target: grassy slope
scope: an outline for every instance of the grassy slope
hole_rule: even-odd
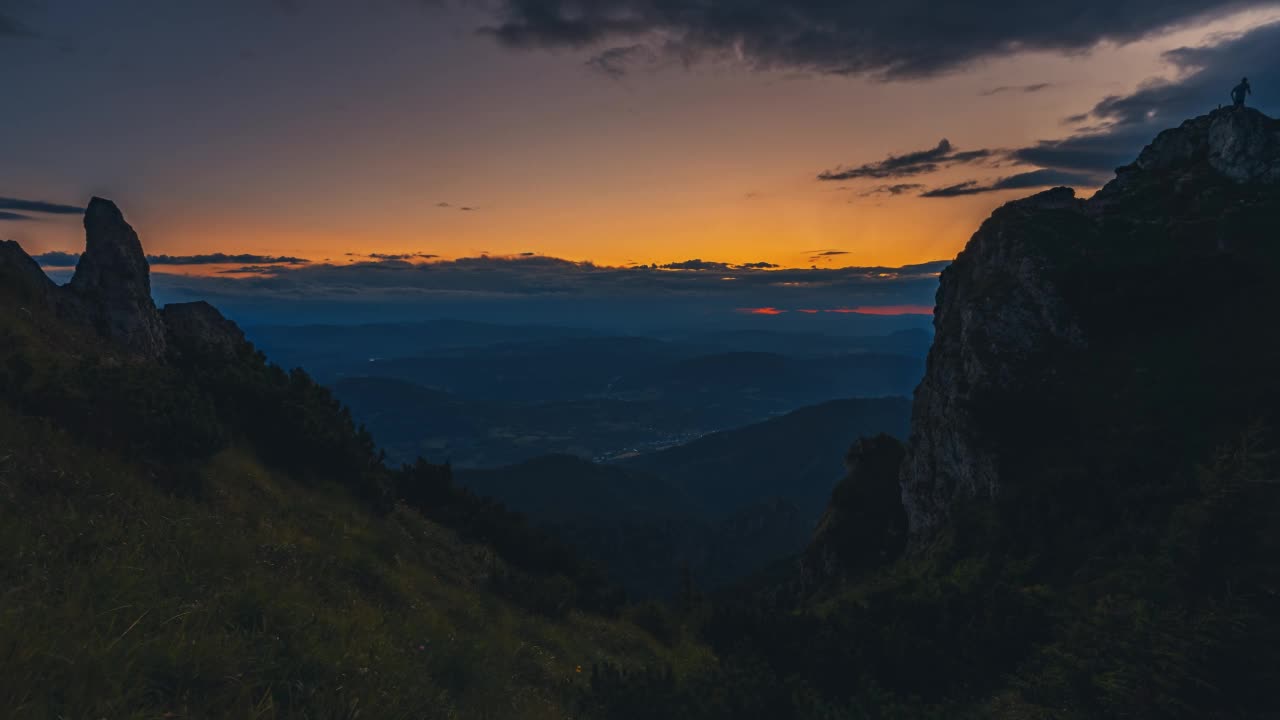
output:
[[[7,717],[295,717],[508,717],[565,717],[563,703],[584,677],[577,670],[605,660],[627,666],[700,662],[697,650],[682,649],[683,660],[628,624],[572,613],[562,621],[552,621],[511,607],[486,590],[487,577],[499,560],[483,546],[467,545],[402,505],[382,519],[362,511],[340,490],[307,490],[271,473],[241,450],[225,450],[202,467],[203,498],[184,498],[161,492],[139,469],[77,446],[58,432],[5,413],[0,418],[0,544],[8,550],[0,558],[0,710]]]
[[[163,414],[150,415],[129,437],[168,432],[156,449],[129,456],[109,449],[112,431],[89,432],[116,417],[82,406],[69,425],[25,414],[20,401],[0,402],[0,577],[0,716],[17,718],[294,717],[319,718],[570,718],[593,663],[693,668],[710,657],[692,644],[668,648],[627,622],[571,611],[557,619],[531,613],[504,600],[489,584],[508,575],[504,561],[483,545],[468,544],[403,504],[381,514],[331,481],[299,483],[234,438],[215,453],[168,461],[187,417],[203,417],[199,396],[170,398]],[[95,396],[146,404],[131,395],[138,387],[182,388],[167,370],[130,371],[87,337],[39,312],[32,314],[0,302],[0,387],[64,389],[33,397],[80,397],[89,386],[71,382],[87,358],[124,376],[156,380],[100,391],[116,374],[94,370]]]

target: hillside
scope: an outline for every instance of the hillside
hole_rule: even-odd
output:
[[[841,459],[852,440],[861,436],[885,433],[904,439],[908,432],[910,404],[902,398],[836,400],[798,410],[764,422],[712,434],[683,445],[622,460],[620,465],[650,473],[683,490],[702,511],[719,517],[745,505],[781,498],[797,506],[803,515],[816,518],[828,500],[835,483],[843,473]]]
[[[420,463],[400,470],[387,469],[348,413],[303,373],[267,365],[234,325],[204,303],[154,308],[140,242],[113,204],[94,198],[86,214],[87,248],[71,284],[57,288],[15,243],[0,243],[0,532],[7,551],[0,564],[0,703],[6,717],[437,717],[441,718],[562,717],[575,712],[594,663],[660,667],[707,662],[692,644],[664,645],[618,616],[619,595],[571,554],[503,509],[453,487],[446,467]]]
[[[1280,483],[1277,479],[1280,335],[1272,316],[1280,301],[1280,123],[1251,109],[1228,107],[1162,133],[1094,197],[1083,201],[1063,187],[1007,204],[992,214],[941,278],[927,372],[914,398],[910,439],[868,438],[856,444],[813,541],[787,577],[754,584],[701,610],[700,631],[721,658],[716,669],[673,683],[619,675],[597,691],[598,702],[624,718],[629,701],[643,693],[651,713],[673,718],[1272,718],[1280,712],[1274,690],[1280,683]],[[708,706],[703,694],[739,673],[747,675],[751,699]]]
[[[501,468],[455,471],[458,483],[479,494],[501,500],[611,572],[636,597],[670,597],[680,589],[685,575],[708,591],[740,580],[800,551],[808,541],[821,512],[843,470],[841,460],[852,438],[886,431],[905,438],[910,402],[901,398],[836,400],[742,428],[711,434],[684,445],[610,464],[597,464],[570,456],[547,456]]]
[[[532,403],[472,399],[398,379],[378,377],[354,377],[337,380],[332,386],[334,393],[373,434],[392,461],[405,462],[424,454],[452,461],[455,467],[488,467],[518,463],[548,454],[570,454],[584,457],[613,456],[647,443],[672,444],[721,419],[696,410],[685,411],[658,402],[625,400],[603,397]]]
[[[861,352],[813,357],[784,355],[778,352],[721,352],[684,359],[655,368],[621,376],[611,387],[611,392],[625,398],[663,397],[671,401],[695,404],[752,398],[777,406],[813,404],[834,397],[873,397],[903,394],[917,383],[922,371],[920,359],[912,356]]]

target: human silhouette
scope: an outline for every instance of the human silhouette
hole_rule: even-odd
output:
[[[1247,95],[1251,94],[1251,88],[1249,83],[1247,77],[1244,77],[1239,84],[1232,89],[1231,96],[1234,107],[1243,107],[1245,103],[1245,99]]]

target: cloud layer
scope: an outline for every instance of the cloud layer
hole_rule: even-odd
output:
[[[932,149],[892,155],[885,160],[819,173],[819,181],[912,178],[956,166],[1024,166],[1023,172],[990,179],[972,179],[928,189],[920,182],[883,184],[861,191],[862,196],[916,193],[925,198],[948,198],[1003,191],[1056,186],[1097,187],[1110,178],[1116,168],[1132,162],[1146,143],[1162,130],[1229,102],[1229,92],[1243,74],[1250,74],[1258,106],[1274,115],[1280,108],[1280,52],[1280,22],[1272,22],[1235,35],[1220,36],[1203,46],[1177,48],[1163,56],[1170,66],[1170,78],[1151,78],[1132,93],[1108,96],[1084,112],[1066,118],[1064,122],[1077,130],[1066,137],[1041,141],[1025,147],[980,149],[960,152],[945,140]],[[1030,92],[1040,85],[994,89],[983,94],[1011,91]]]
[[[887,156],[885,160],[849,167],[841,167],[821,172],[817,179],[824,181],[841,181],[855,179],[896,179],[934,172],[947,167],[977,162],[991,158],[995,151],[983,149],[970,151],[959,151],[945,137],[934,148]]]
[[[1074,173],[1051,169],[1041,169],[1008,176],[984,183],[974,180],[937,188],[921,193],[920,197],[931,198],[941,198],[980,194],[1013,189],[1026,189],[1057,186],[1089,186],[1097,183],[1097,177],[1093,175]]]
[[[83,207],[44,201],[38,201],[7,197],[0,197],[0,220],[15,221],[36,220],[29,213],[64,215],[78,215],[84,212]],[[4,18],[0,15],[0,35],[4,35],[3,26]]]
[[[1083,0],[1049,3],[1002,0],[962,3],[799,0],[764,2],[725,0],[501,0],[476,4],[494,11],[495,21],[483,31],[512,48],[552,48],[598,46],[634,48],[638,42],[687,63],[730,57],[757,68],[893,78],[923,77],[959,68],[981,59],[1032,50],[1074,52],[1086,50],[1102,41],[1129,42],[1215,14],[1262,3],[1236,0]]]
[[[324,317],[417,317],[421,316],[468,317],[482,307],[494,317],[518,316],[540,321],[599,324],[624,315],[634,324],[642,321],[668,325],[689,319],[734,316],[736,308],[769,306],[784,309],[931,305],[943,262],[897,268],[772,269],[768,263],[731,264],[696,259],[659,265],[612,267],[542,256],[478,257],[427,263],[394,260],[333,264],[248,266],[235,277],[153,274],[153,286],[160,302],[206,299],[249,321],[266,316],[307,318],[311,312]]]
[[[297,266],[309,264],[310,260],[286,256],[272,256],[253,254],[235,254],[215,253],[211,254],[178,256],[161,254],[147,256],[148,262],[154,266],[245,265],[269,266],[280,265],[288,265]],[[35,260],[44,267],[73,267],[78,263],[80,254],[62,251],[53,251],[33,256]]]

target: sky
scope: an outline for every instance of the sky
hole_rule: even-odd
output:
[[[388,270],[399,270],[394,286],[411,293],[498,293],[469,262],[520,276],[507,289],[566,287],[608,294],[602,269],[697,275],[703,293],[727,285],[848,288],[828,272],[847,268],[851,277],[952,258],[994,206],[1060,183],[1091,194],[1160,130],[1223,104],[1242,73],[1252,76],[1253,104],[1273,114],[1280,108],[1280,4],[1218,0],[1082,0],[1070,3],[777,0],[132,0],[0,0],[0,159],[0,237],[18,240],[30,253],[77,252],[83,241],[78,212],[93,194],[117,201],[154,256],[156,273],[203,276],[159,283],[179,296],[207,294],[385,292]],[[881,282],[866,294],[817,298],[733,297],[742,307],[798,311],[821,300],[823,308],[932,305],[932,291],[888,292]],[[812,268],[810,277],[787,282],[767,273]]]

